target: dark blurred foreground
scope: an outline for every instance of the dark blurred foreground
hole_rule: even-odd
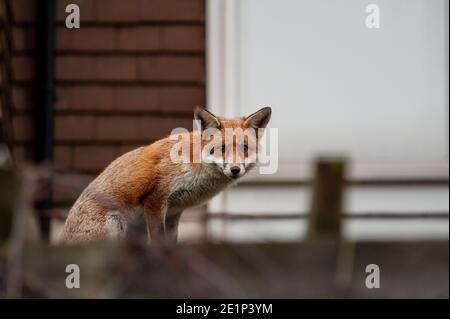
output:
[[[292,243],[278,244],[223,244],[181,245],[171,248],[151,247],[147,245],[98,245],[68,248],[33,246],[27,247],[23,267],[23,282],[22,297],[54,298],[337,298],[448,298],[448,244],[441,242],[420,243],[416,242],[404,243],[395,242],[369,243],[308,242],[301,244]],[[80,265],[81,284],[79,289],[68,289],[65,285],[66,276],[65,269],[68,263]],[[365,270],[370,263],[376,263],[381,269],[380,288],[368,289],[365,284],[367,274]]]
[[[323,159],[318,162],[307,238],[304,242],[253,244],[204,243],[192,245],[160,246],[149,244],[146,237],[134,237],[122,242],[105,242],[82,246],[65,247],[45,244],[33,230],[31,221],[35,219],[35,211],[32,204],[39,195],[40,169],[29,167],[20,174],[9,165],[0,165],[0,184],[2,190],[0,200],[0,297],[17,298],[449,298],[448,241],[408,242],[347,242],[340,235],[342,189],[345,164],[339,159]],[[371,289],[366,286],[368,274],[366,266],[376,264],[380,271],[380,287]],[[71,272],[65,268],[69,265],[78,265],[80,272],[80,288],[67,288],[66,281]]]

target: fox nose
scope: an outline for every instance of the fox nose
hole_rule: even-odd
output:
[[[239,174],[240,170],[241,169],[237,166],[234,166],[230,168],[231,173],[234,175],[235,175]]]

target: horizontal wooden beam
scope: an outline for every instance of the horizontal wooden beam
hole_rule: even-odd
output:
[[[449,212],[425,212],[421,213],[399,212],[370,212],[368,213],[343,213],[341,218],[354,220],[363,219],[396,219],[400,220],[417,219],[449,219]],[[309,214],[305,213],[302,214],[298,213],[259,213],[255,212],[239,213],[229,213],[224,212],[220,213],[208,213],[204,215],[206,219],[242,220],[288,220],[305,219],[309,218]]]

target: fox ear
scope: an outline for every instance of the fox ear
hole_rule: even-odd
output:
[[[267,125],[271,117],[271,113],[272,111],[270,107],[265,107],[247,117],[245,121],[244,120],[244,125],[248,127],[257,129],[258,128],[265,128]]]
[[[201,123],[202,129],[215,128],[219,128],[221,124],[217,117],[205,109],[201,108],[202,107],[197,106],[194,113],[194,118],[195,120],[199,120]]]

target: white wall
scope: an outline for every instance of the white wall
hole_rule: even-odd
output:
[[[239,15],[240,89],[239,109],[244,114],[250,113],[261,105],[270,104],[274,109],[271,126],[279,128],[281,158],[287,160],[309,158],[323,151],[344,153],[356,158],[448,158],[448,0],[363,1],[359,0],[342,1],[328,0],[245,0],[241,2]],[[381,29],[368,29],[365,25],[367,3],[377,3],[381,11]]]
[[[308,170],[310,159],[322,153],[346,154],[352,160],[349,169],[351,178],[448,178],[448,0],[344,1],[320,0],[209,0],[208,5],[208,104],[212,111],[229,116],[250,114],[263,104],[272,106],[273,114],[270,126],[279,128],[279,145],[280,169],[275,179],[300,179],[312,175]],[[416,212],[449,211],[448,185],[434,187],[352,188],[346,195],[345,210],[352,213],[371,212]],[[210,212],[247,213],[291,213],[306,212],[309,206],[310,190],[303,187],[237,187],[214,199],[209,206]],[[345,227],[350,237],[408,237],[448,237],[448,220],[425,221],[415,220],[406,225],[384,221],[352,222]],[[227,223],[216,221],[210,225],[210,237],[232,239],[291,239],[301,237],[306,229],[303,224],[290,221],[273,222]],[[370,3],[378,4],[381,10],[381,29],[367,29],[365,6]]]

